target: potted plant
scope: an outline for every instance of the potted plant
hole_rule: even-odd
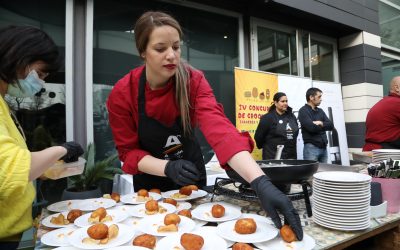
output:
[[[100,161],[95,161],[95,144],[89,144],[85,153],[83,157],[85,158],[86,162],[84,170],[82,174],[68,177],[68,186],[70,187],[64,190],[62,196],[61,200],[95,198],[103,196],[100,189],[99,185],[102,180],[113,180],[115,174],[122,174],[122,170],[120,168],[113,166],[118,159],[117,154],[112,155],[105,159]]]

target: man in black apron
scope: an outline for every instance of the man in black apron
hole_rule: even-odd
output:
[[[194,184],[201,188],[206,185],[206,173],[203,158],[200,147],[194,135],[184,136],[180,118],[177,119],[172,126],[168,127],[158,121],[147,116],[145,108],[145,97],[146,69],[144,69],[141,75],[139,84],[138,103],[139,122],[138,131],[139,141],[141,148],[147,151],[154,157],[165,160],[169,160],[166,166],[165,173],[168,177],[157,176],[145,173],[133,175],[133,180],[134,190],[158,188],[162,191],[178,189],[183,185]]]

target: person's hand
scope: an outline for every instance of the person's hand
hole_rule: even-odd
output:
[[[315,125],[323,127],[323,122],[321,121],[313,121],[313,122]]]
[[[196,166],[196,165],[189,161],[180,159],[181,160],[177,160],[169,161],[167,163],[164,171],[165,175],[171,179],[177,184],[183,186],[187,185],[194,184],[198,181],[200,177],[200,173]]]
[[[71,141],[63,144],[60,146],[64,147],[67,151],[66,155],[65,155],[60,159],[67,163],[71,162],[78,161],[78,157],[82,155],[84,152],[80,144],[79,144],[75,142]]]
[[[262,175],[253,180],[250,184],[252,188],[257,194],[260,200],[261,204],[263,208],[268,214],[271,218],[277,228],[280,229],[282,225],[280,218],[278,214],[278,211],[284,215],[285,220],[292,228],[296,235],[298,240],[301,241],[303,238],[303,231],[301,226],[301,222],[298,214],[288,197],[273,185],[268,177],[264,175]]]

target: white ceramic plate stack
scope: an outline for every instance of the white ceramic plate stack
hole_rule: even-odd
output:
[[[351,231],[367,229],[370,225],[370,186],[371,176],[364,174],[340,171],[333,171],[331,172],[321,172],[314,174],[313,187],[313,219],[315,223],[325,227],[338,230]]]
[[[396,160],[400,160],[400,150],[394,149],[376,149],[371,151],[373,152],[372,161],[374,163],[378,163],[383,161],[384,160],[390,160],[388,159]]]

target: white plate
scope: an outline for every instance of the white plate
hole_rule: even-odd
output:
[[[371,192],[369,187],[356,188],[352,187],[348,188],[334,187],[329,186],[315,185],[315,182],[314,185],[312,187],[313,191],[318,191],[328,193],[336,194],[338,193],[346,195],[363,194]]]
[[[205,203],[198,206],[192,211],[192,216],[197,219],[206,221],[211,222],[222,222],[239,218],[242,214],[240,208],[231,204],[223,202],[214,202],[210,203]],[[216,218],[212,216],[211,212],[213,205],[217,205],[215,204],[219,204],[225,207],[225,215],[220,218]]]
[[[356,205],[354,206],[361,205],[359,206],[365,205],[369,205],[370,201],[370,195],[366,197],[361,199],[349,200],[342,200],[326,198],[319,196],[315,196],[313,200],[325,202],[338,205],[346,204],[349,205]]]
[[[337,217],[326,215],[328,214],[319,213],[316,211],[314,211],[313,216],[319,219],[323,220],[327,222],[334,223],[334,224],[347,226],[348,225],[363,225],[369,222],[370,220],[370,216],[369,212],[367,215],[361,217],[353,218],[349,218],[341,217],[337,216]]]
[[[150,249],[143,247],[135,246],[131,245],[133,246],[124,246],[114,247],[111,249],[116,250],[148,250]]]
[[[198,232],[202,232],[204,231],[206,233],[217,235],[217,231],[216,233],[217,227],[215,226],[203,226],[205,227],[195,228],[197,229],[193,230],[194,233],[194,231]],[[233,245],[235,242],[224,239],[224,241],[226,241],[228,247]]]
[[[128,209],[128,213],[132,216],[143,218],[142,217],[154,216],[159,214],[161,213],[157,213],[153,215],[149,215],[144,212],[146,211],[145,204],[141,204],[132,207]],[[169,213],[172,213],[176,211],[176,207],[174,205],[166,203],[159,203],[159,207],[161,206],[167,210],[167,211],[162,213],[161,215],[165,215],[164,216]]]
[[[184,201],[191,200],[206,196],[208,194],[206,191],[198,189],[200,190],[196,191],[192,191],[191,195],[187,197],[183,198],[173,198],[178,201]],[[162,193],[162,197],[165,198],[172,198],[172,197],[171,196],[176,193],[179,193],[179,190],[169,190],[171,191],[164,192]]]
[[[264,250],[273,250],[277,249],[288,250],[310,250],[314,248],[316,244],[315,240],[310,236],[306,234],[304,234],[303,240],[290,243],[284,242],[281,237],[278,237],[270,241],[257,243],[253,244],[258,248]]]
[[[332,213],[337,214],[341,216],[354,215],[358,215],[365,214],[368,209],[369,208],[355,209],[350,207],[346,208],[347,207],[339,208],[332,208],[334,209],[325,206],[325,204],[321,205],[314,202],[313,205],[313,210],[319,211],[321,212]]]
[[[325,187],[332,188],[349,189],[353,189],[356,191],[368,190],[370,187],[370,182],[364,182],[352,183],[348,183],[342,182],[342,183],[326,181],[319,181],[316,179],[314,179],[313,182],[313,186]]]
[[[179,211],[185,209],[189,209],[193,206],[188,202],[180,201],[182,202],[177,202],[176,211]]]
[[[273,221],[268,217],[262,216],[257,214],[243,213],[242,212],[241,218],[252,218],[258,222],[259,221],[263,223],[268,223],[266,224],[274,225]]]
[[[239,234],[234,230],[235,224],[237,220],[229,221],[222,223],[217,226],[217,234],[223,238],[231,241],[238,242],[249,243],[253,243],[267,241],[274,238],[278,235],[278,229],[271,225],[262,222],[256,221],[257,225],[256,233],[248,234]]]
[[[70,246],[67,246],[63,247],[59,247],[52,249],[55,250],[79,250],[81,249]]]
[[[179,211],[185,209],[189,209],[193,206],[188,202],[182,201],[178,201],[180,202],[177,202],[176,209],[176,211]],[[159,205],[165,204],[165,202],[160,202]],[[171,203],[166,203],[169,204]]]
[[[324,226],[329,228],[332,227],[339,227],[352,229],[353,227],[355,231],[357,227],[358,230],[368,228],[370,224],[370,221],[367,221],[363,223],[357,223],[359,224],[353,223],[354,224],[346,223],[338,223],[329,221],[325,219],[322,219],[318,217],[314,217],[314,222],[316,222],[316,223]]]
[[[70,244],[67,239],[67,236],[73,233],[78,228],[74,226],[70,226],[72,227],[61,228],[48,232],[41,237],[41,242],[46,245],[51,246],[70,246]]]
[[[172,234],[176,234],[177,232],[158,232],[157,230],[159,226],[161,226],[165,225],[164,223],[164,219],[165,215],[153,215],[155,216],[150,216],[143,218],[139,223],[139,227],[138,225],[139,230],[145,233],[150,234],[156,236],[167,236]],[[195,222],[192,220],[186,217],[180,215],[181,221],[178,225],[178,231],[180,233],[189,232],[193,230],[195,226]]]
[[[128,218],[121,222],[121,223],[126,225],[130,227],[133,230],[137,231],[139,230],[138,227],[139,223],[141,219],[142,218],[132,217],[128,217]]]
[[[137,193],[133,193],[135,194],[129,194],[121,196],[120,201],[127,204],[132,204],[136,205],[139,204],[143,204],[147,202],[148,201],[138,201],[136,200],[137,196]],[[157,200],[161,199],[161,195],[157,193],[149,192],[149,196],[153,198],[153,200]]]
[[[48,216],[42,220],[42,224],[47,227],[52,228],[59,228],[70,227],[74,225],[73,223],[70,223],[66,225],[62,225],[54,224],[50,222],[53,217],[57,217],[60,213],[56,213]],[[67,219],[67,216],[69,212],[62,212],[62,215],[63,213],[65,219]]]
[[[353,192],[358,193],[369,193],[370,191],[370,185],[361,188],[359,187],[349,187],[345,188],[336,186],[335,185],[331,186],[323,185],[316,185],[314,181],[313,189],[324,192],[339,193],[341,193],[352,194]]]
[[[202,230],[204,231],[195,231],[190,233],[196,234],[204,238],[204,244],[202,248],[200,249],[205,250],[211,250],[218,249],[222,250],[227,248],[227,244],[225,240],[222,238],[212,233]],[[170,250],[183,249],[182,244],[181,246],[180,241],[181,235],[184,233],[179,233],[177,234],[171,235],[166,237],[162,239],[157,243],[156,250]]]
[[[114,200],[105,198],[95,198],[93,199],[88,199],[79,201],[81,202],[73,203],[71,204],[71,208],[74,209],[79,209],[83,211],[93,211],[101,207],[103,207],[106,209],[112,207],[116,205],[116,203]]]
[[[331,223],[327,223],[323,221],[319,220],[318,220],[314,218],[314,222],[319,225],[324,227],[337,230],[348,231],[356,231],[368,229],[370,226],[370,224],[363,225],[359,226],[349,226],[335,225]]]
[[[106,244],[88,244],[82,243],[82,239],[89,237],[87,233],[87,231],[88,227],[81,228],[76,230],[73,234],[68,237],[68,241],[75,247],[83,249],[100,249],[116,247],[121,245],[129,241],[133,238],[135,232],[128,227],[127,225],[121,224],[117,224],[119,228],[119,232],[117,237],[111,240]]]
[[[192,218],[192,219],[195,223],[196,224],[194,230],[199,230],[197,229],[204,228],[202,227],[208,223],[209,222],[205,221],[199,220]]]
[[[400,150],[396,149],[373,149],[372,152],[377,153],[389,153],[400,154]]]
[[[349,206],[345,206],[342,204],[332,204],[321,201],[315,200],[313,200],[313,205],[315,205],[321,207],[325,207],[334,211],[336,210],[343,211],[348,211],[348,210],[360,212],[365,211],[369,208],[369,204],[356,205],[348,204],[347,205]]]
[[[372,177],[368,175],[364,174],[350,172],[344,171],[328,171],[326,172],[319,172],[314,174],[314,178],[318,180],[322,180],[331,182],[346,183],[368,182],[370,182]]]
[[[47,207],[47,210],[54,212],[63,212],[68,211],[72,209],[71,207],[72,203],[76,203],[82,201],[80,200],[67,200],[58,202],[52,204]]]
[[[370,219],[366,219],[365,221],[361,221],[357,223],[348,223],[344,221],[337,221],[324,218],[326,217],[313,216],[314,221],[322,222],[323,223],[334,226],[349,227],[356,227],[369,226],[370,224]]]
[[[105,210],[107,211],[107,215],[109,215],[113,218],[112,219],[111,221],[103,222],[108,225],[118,223],[124,220],[128,217],[128,214],[125,212],[118,210],[111,209],[109,210]],[[75,225],[79,227],[84,227],[92,225],[97,223],[90,223],[88,220],[90,217],[92,213],[90,212],[89,212],[77,218],[74,222]]]
[[[361,195],[356,195],[352,196],[346,195],[342,195],[341,193],[333,194],[320,192],[314,189],[314,195],[320,197],[335,200],[358,200],[358,201],[371,198],[370,197],[370,193],[365,193]]]

